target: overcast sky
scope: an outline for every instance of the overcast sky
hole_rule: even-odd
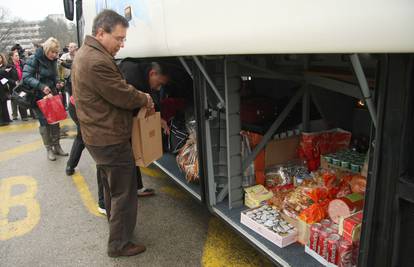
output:
[[[35,20],[43,20],[47,15],[52,14],[64,14],[63,0],[0,0],[0,7],[6,8],[9,12],[9,15],[13,18],[17,17],[24,20],[28,21]]]

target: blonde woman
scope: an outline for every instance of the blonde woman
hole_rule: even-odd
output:
[[[50,37],[43,45],[36,50],[35,54],[27,63],[24,67],[23,74],[23,82],[25,85],[33,90],[37,101],[50,94],[54,95],[58,93],[58,89],[62,88],[64,84],[57,79],[57,61],[60,45],[57,39]],[[47,151],[47,158],[52,161],[56,160],[55,155],[68,156],[62,149],[59,142],[60,140],[60,128],[59,124],[48,124],[42,113],[37,106],[33,108],[40,124],[39,131],[42,137],[43,142]]]

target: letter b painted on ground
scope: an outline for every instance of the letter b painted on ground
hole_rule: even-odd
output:
[[[34,178],[27,176],[17,176],[3,179],[0,179],[0,240],[6,240],[23,235],[31,231],[38,223],[40,219],[40,207],[39,203],[36,199],[37,187],[37,182]],[[13,221],[9,221],[9,212],[12,207],[24,207],[26,210],[26,217]],[[26,190],[22,193],[12,195],[12,188],[16,186],[24,186]]]

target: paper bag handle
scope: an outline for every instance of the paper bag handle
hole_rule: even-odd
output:
[[[153,108],[149,109],[145,107],[141,107],[137,116],[139,118],[145,118],[153,114],[155,114],[155,109]]]

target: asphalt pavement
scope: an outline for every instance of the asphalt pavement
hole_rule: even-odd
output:
[[[144,186],[156,189],[156,196],[139,198],[137,224],[134,235],[137,243],[143,244],[148,248],[145,253],[133,257],[109,258],[106,253],[106,245],[108,234],[108,225],[105,217],[97,213],[97,189],[95,164],[88,152],[84,151],[75,175],[71,177],[64,174],[67,157],[60,157],[54,162],[48,161],[37,129],[38,125],[34,119],[27,122],[18,121],[0,128],[0,266],[230,266],[270,266],[266,259],[218,219],[211,215],[205,207],[180,188],[168,177],[154,167],[143,170]],[[61,140],[62,147],[69,153],[75,132],[74,125],[69,119],[61,124],[69,132],[69,137]]]

